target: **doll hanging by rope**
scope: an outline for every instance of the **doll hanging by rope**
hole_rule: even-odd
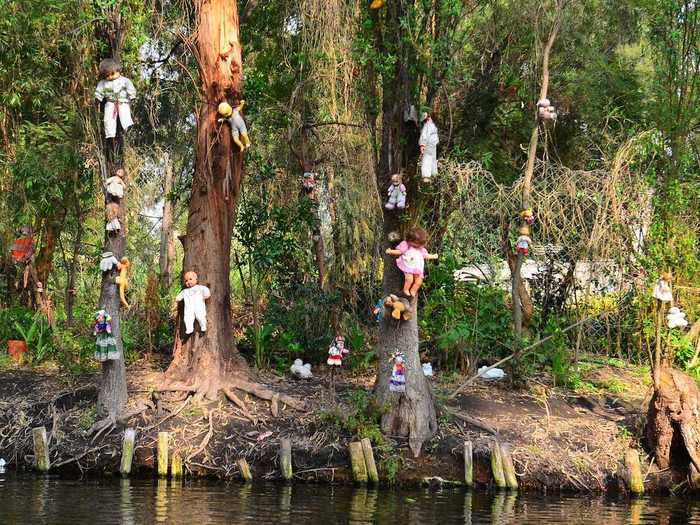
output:
[[[403,209],[406,207],[406,199],[407,191],[405,186],[402,182],[402,176],[399,172],[391,176],[391,184],[388,189],[388,195],[389,199],[385,205],[385,209],[392,210],[396,208]]]
[[[439,143],[439,137],[438,130],[429,113],[423,112],[420,119],[423,123],[419,140],[419,144],[421,159],[421,177],[424,182],[429,181],[432,176],[438,174],[437,151],[437,147]]]
[[[96,338],[96,349],[94,357],[97,361],[102,362],[109,360],[119,360],[119,353],[115,339],[112,333],[112,317],[106,310],[102,309],[95,314],[94,334]]]
[[[209,299],[211,295],[210,289],[206,286],[198,284],[198,275],[193,271],[187,271],[184,275],[185,288],[176,297],[177,302],[184,301],[184,312],[185,334],[192,334],[194,331],[194,321],[198,320],[201,332],[206,332],[207,328],[206,307],[205,300]]]
[[[248,134],[247,127],[241,113],[245,104],[245,100],[241,100],[239,104],[233,108],[226,102],[221,102],[218,107],[218,112],[221,117],[218,122],[228,121],[231,128],[232,138],[234,142],[239,148],[241,152],[250,147],[251,143]]]
[[[386,253],[397,258],[397,266],[404,274],[404,284],[402,292],[405,297],[415,297],[422,284],[424,277],[424,260],[438,260],[438,254],[429,254],[425,247],[427,240],[427,233],[423,228],[417,227],[413,227],[409,232],[405,239],[395,249],[387,248]]]
[[[109,58],[101,61],[99,65],[100,80],[96,88],[94,95],[99,108],[104,101],[104,125],[105,137],[109,139],[116,137],[119,122],[125,133],[133,124],[130,107],[130,103],[136,98],[136,90],[131,80],[121,75],[121,66],[118,61]]]

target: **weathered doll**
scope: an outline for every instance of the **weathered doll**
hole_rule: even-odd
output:
[[[433,175],[437,175],[438,170],[437,159],[437,146],[439,143],[438,129],[427,112],[423,112],[421,118],[423,124],[419,140],[419,144],[421,156],[421,175],[423,181],[428,181]]]
[[[653,289],[652,296],[656,299],[662,302],[673,302],[673,297],[671,285],[672,281],[672,276],[671,272],[662,272]]]
[[[136,90],[131,80],[121,75],[121,66],[119,62],[113,59],[103,59],[99,65],[100,80],[95,91],[95,98],[100,106],[104,101],[104,125],[106,138],[115,138],[117,133],[117,123],[121,124],[122,130],[127,131],[133,124],[130,107],[130,103],[136,98]]]
[[[392,356],[393,364],[389,388],[393,392],[405,392],[406,386],[404,355],[400,352],[395,352]]]
[[[345,341],[343,335],[337,335],[334,340],[331,344],[329,348],[328,353],[327,364],[330,366],[341,366],[344,356],[350,352],[345,346]]]
[[[379,322],[381,321],[384,305],[384,300],[385,299],[381,298],[374,304],[372,311],[374,318],[375,322]]]
[[[127,274],[130,263],[127,257],[122,257],[120,261],[118,266],[120,274],[115,278],[115,282],[119,288],[119,295],[121,304],[126,308],[129,308],[129,305],[126,300],[125,295],[125,290],[128,285],[128,281]]]
[[[105,181],[105,185],[107,193],[113,197],[117,198],[122,199],[124,195],[124,187],[125,185],[123,180],[124,176],[124,170],[120,168],[116,170],[116,171],[114,176],[110,177]]]
[[[425,247],[427,240],[427,232],[423,229],[419,227],[414,227],[409,232],[405,239],[394,249],[389,248],[385,251],[389,255],[397,257],[397,266],[404,274],[404,284],[402,292],[407,297],[415,297],[423,281],[424,275],[424,260],[437,260],[438,254],[429,254]]]
[[[240,148],[241,152],[250,147],[251,143],[248,134],[246,125],[241,113],[245,104],[245,100],[241,100],[238,106],[233,108],[226,102],[219,103],[218,112],[221,117],[218,122],[228,121],[231,127],[232,138],[234,142]]]
[[[533,225],[535,221],[535,217],[533,212],[532,209],[528,208],[523,210],[520,213],[520,217],[522,221],[529,225]]]
[[[551,105],[550,100],[545,98],[546,99],[540,99],[537,103],[538,110],[538,114],[539,118],[545,121],[555,121],[557,118],[557,114],[554,106]]]
[[[95,315],[94,334],[96,338],[96,343],[95,360],[102,362],[109,360],[119,360],[119,352],[116,345],[116,341],[112,334],[111,315],[103,309],[98,311]]]
[[[120,264],[112,252],[108,251],[102,253],[101,258],[100,265],[100,270],[103,272],[111,271],[115,266],[118,270],[120,268]]]
[[[402,182],[402,177],[399,173],[391,175],[391,185],[389,186],[388,193],[389,200],[385,205],[385,209],[392,210],[396,208],[403,209],[406,207],[406,196],[407,192],[405,186]]]
[[[115,202],[109,202],[106,207],[106,220],[107,222],[105,228],[107,232],[111,233],[120,232],[121,226],[119,219],[120,206]]]
[[[190,334],[194,332],[194,321],[198,320],[201,332],[205,332],[207,328],[206,309],[205,300],[209,298],[211,294],[209,288],[203,285],[198,285],[198,277],[196,273],[192,271],[187,271],[184,275],[185,288],[176,297],[177,302],[184,300],[184,316],[185,330],[186,334]]]
[[[305,172],[303,175],[303,188],[305,193],[310,196],[313,197],[316,185],[315,174],[311,172]]]
[[[33,230],[31,226],[27,225],[24,225],[19,228],[18,237],[14,242],[11,248],[10,254],[12,259],[15,263],[25,263],[30,261],[34,253],[34,245]]]
[[[529,230],[528,226],[524,225],[519,228],[519,236],[516,241],[515,248],[516,253],[527,255],[529,252],[529,246],[532,241],[529,235]]]
[[[686,318],[686,314],[677,307],[672,307],[668,310],[667,319],[667,325],[670,329],[681,328],[686,328],[688,325],[688,321]]]

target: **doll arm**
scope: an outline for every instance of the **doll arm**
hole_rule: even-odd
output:
[[[100,103],[104,100],[105,94],[104,90],[105,84],[102,80],[97,84],[94,95],[95,99],[98,103]]]
[[[210,298],[211,294],[210,289],[207,287],[202,285],[201,288],[203,298],[206,299]]]
[[[424,258],[427,260],[437,260],[439,256],[437,255],[439,254],[427,254]]]
[[[402,255],[404,253],[403,252],[397,249],[392,249],[390,248],[386,250],[386,254],[397,257]]]
[[[178,293],[176,297],[176,301],[179,302],[183,300],[184,298],[184,290],[179,293]]]
[[[134,100],[136,97],[137,93],[134,85],[132,81],[131,80],[127,78],[126,81],[126,86],[127,94],[130,100]]]

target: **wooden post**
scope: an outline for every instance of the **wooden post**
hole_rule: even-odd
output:
[[[500,445],[501,460],[506,484],[509,489],[516,490],[518,489],[518,483],[515,471],[510,448],[511,447],[507,444]]]
[[[626,473],[626,479],[629,492],[634,495],[640,495],[644,493],[644,488],[643,475],[642,475],[638,452],[634,449],[631,448],[626,451],[624,458],[624,462]]]
[[[491,453],[491,461],[492,473],[496,487],[500,489],[505,489],[506,487],[505,477],[504,477],[502,460],[500,452],[500,446],[495,440],[491,445],[490,449]]]
[[[280,446],[280,451],[279,455],[280,467],[282,474],[283,479],[287,480],[291,480],[293,475],[292,461],[291,448],[291,440],[288,438],[282,438]]]
[[[356,482],[361,483],[367,483],[367,471],[361,442],[350,442],[349,448],[353,477]]]
[[[237,461],[241,476],[246,482],[251,482],[253,478],[248,462],[245,458],[239,458]]]
[[[371,443],[368,438],[361,439],[361,444],[367,473],[368,481],[374,484],[378,483],[379,479],[378,473]]]
[[[48,443],[46,430],[43,426],[41,427],[33,428],[32,432],[35,460],[34,458],[35,467],[39,472],[47,473],[50,468],[50,463]]]
[[[166,432],[158,432],[157,449],[157,465],[158,475],[161,477],[167,477],[168,471],[168,446],[169,434]]]
[[[170,473],[172,479],[178,479],[182,478],[183,472],[183,462],[182,457],[179,452],[174,452],[171,460]]]
[[[473,487],[473,447],[471,441],[464,441],[464,480],[467,487]]]
[[[133,458],[135,445],[135,437],[136,433],[135,429],[129,428],[125,430],[122,443],[122,452],[120,468],[120,473],[124,476],[128,476],[131,472]]]

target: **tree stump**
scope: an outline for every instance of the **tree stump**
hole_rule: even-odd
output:
[[[50,470],[50,465],[49,450],[46,430],[43,426],[32,429],[34,452],[35,460],[34,458],[35,467],[39,472],[46,473]]]
[[[134,451],[136,430],[129,428],[124,433],[122,445],[122,453],[120,467],[120,472],[123,476],[127,476],[131,473]]]

